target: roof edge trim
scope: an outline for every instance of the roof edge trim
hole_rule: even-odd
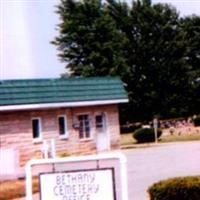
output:
[[[116,104],[123,103],[127,103],[128,101],[128,99],[116,99],[114,100],[109,100],[87,101],[73,102],[69,102],[51,103],[33,104],[14,105],[10,105],[0,106],[0,112],[3,111],[7,111],[24,110],[43,109],[47,108],[54,109],[52,108],[69,107],[81,107],[88,106],[103,105]]]

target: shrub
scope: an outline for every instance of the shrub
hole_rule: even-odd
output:
[[[155,184],[148,189],[148,191],[150,195],[150,200],[196,200],[200,200],[200,176],[192,177],[175,178],[159,182]]]
[[[138,143],[151,142],[155,141],[155,136],[154,129],[152,128],[142,128],[137,130],[133,133],[134,140],[135,139],[136,139]],[[159,138],[162,134],[162,133],[161,129],[158,129],[157,132],[157,138]]]
[[[196,116],[193,120],[195,126],[200,126],[200,115]]]

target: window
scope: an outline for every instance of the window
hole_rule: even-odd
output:
[[[62,137],[67,138],[68,137],[67,132],[66,117],[67,116],[59,116],[58,119],[59,131],[59,135]]]
[[[85,114],[84,115],[80,115],[78,116],[79,126],[79,138],[82,139],[87,139],[91,138],[91,132],[90,134],[91,127],[90,129],[89,115]]]
[[[96,130],[99,132],[104,132],[105,130],[105,115],[103,114],[98,114],[97,116],[96,114],[95,120]]]
[[[41,139],[41,122],[39,118],[34,118],[36,119],[32,119],[32,127],[33,139]]]

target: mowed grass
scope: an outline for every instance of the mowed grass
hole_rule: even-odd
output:
[[[200,134],[183,134],[181,135],[173,135],[161,136],[158,142],[160,143],[173,142],[178,142],[189,141],[193,141],[200,140]],[[125,145],[137,144],[137,141],[133,138],[132,134],[134,133],[131,133],[127,134],[121,134],[121,144],[122,146]]]
[[[163,136],[160,138],[160,142],[174,142],[189,141],[193,141],[200,140],[200,134],[185,134],[181,135],[173,135]]]
[[[25,195],[25,180],[21,179],[23,180],[16,180],[6,181],[0,182],[0,200],[10,200],[22,197],[26,196]],[[37,177],[34,177],[33,180],[33,193],[35,193],[39,191],[39,182]]]
[[[121,134],[121,145],[123,146],[124,145],[135,144],[138,142],[133,138],[132,133],[127,133],[129,134],[125,133],[127,134]]]

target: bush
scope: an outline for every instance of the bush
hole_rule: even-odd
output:
[[[195,176],[197,177],[191,177],[175,178],[163,181],[160,182],[155,184],[148,189],[148,191],[150,195],[150,200],[200,200],[200,176]]]
[[[200,115],[196,116],[193,120],[195,126],[200,126]]]
[[[136,139],[138,143],[151,142],[155,141],[155,136],[154,129],[152,128],[143,128],[136,130],[133,134],[133,138]],[[157,137],[159,138],[162,134],[162,130],[160,129],[158,129],[157,132]]]

